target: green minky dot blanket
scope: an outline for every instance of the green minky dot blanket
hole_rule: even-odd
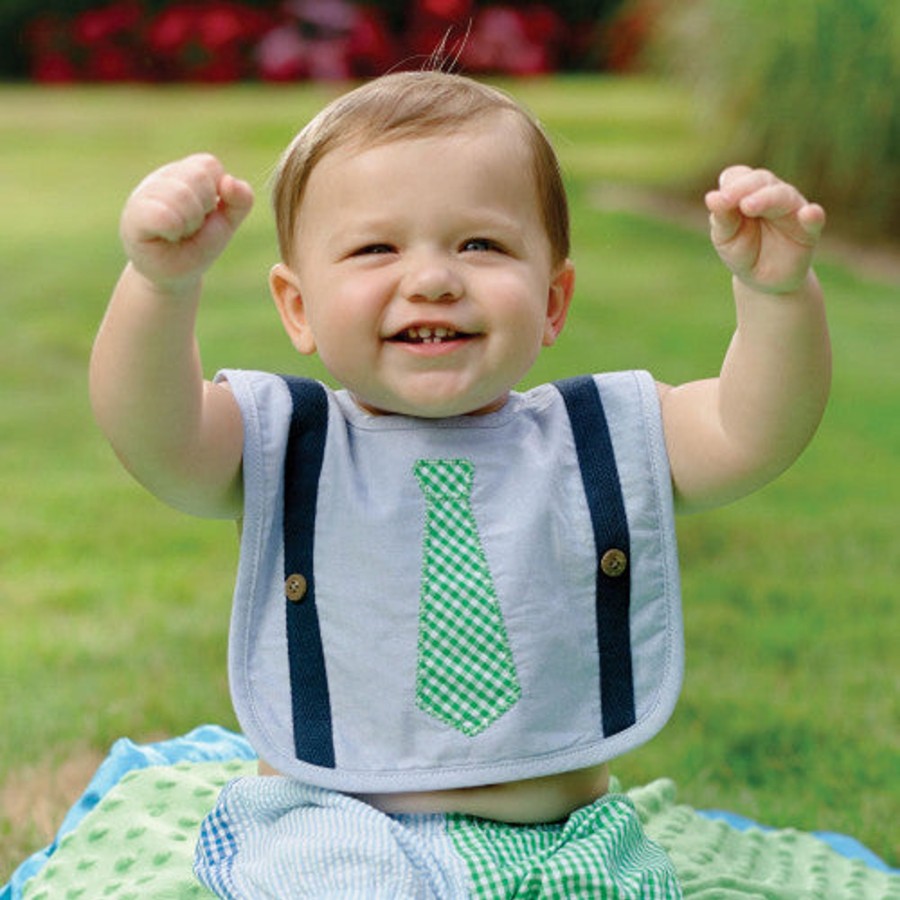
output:
[[[219,791],[230,779],[256,773],[256,762],[187,763],[136,770],[126,774],[79,826],[65,837],[47,865],[24,886],[23,900],[176,900],[214,896],[196,882],[192,873],[194,847],[202,818],[212,809]],[[648,835],[667,850],[678,874],[685,897],[707,900],[888,900],[900,900],[900,875],[881,872],[845,857],[811,835],[791,830],[736,830],[724,822],[706,818],[688,806],[676,802],[675,783],[664,779],[628,791]]]
[[[220,791],[228,781],[240,776],[256,774],[257,763],[238,760],[229,762],[187,763],[134,770],[125,774],[73,831],[64,837],[50,860],[23,888],[23,900],[164,900],[214,897],[194,879],[192,872],[194,848],[202,819],[212,808]]]

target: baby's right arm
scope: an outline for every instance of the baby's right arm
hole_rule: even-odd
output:
[[[90,371],[91,401],[97,420],[125,467],[152,492],[173,506],[198,515],[232,517],[240,516],[243,427],[234,397],[226,386],[204,381],[194,330],[203,273],[221,253],[253,205],[251,186],[228,175],[217,159],[208,155],[195,155],[159,169],[142,182],[127,201],[121,220],[121,236],[129,261],[115,289],[93,349]]]

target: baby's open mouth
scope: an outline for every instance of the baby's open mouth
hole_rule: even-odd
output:
[[[412,326],[397,333],[390,339],[393,341],[407,343],[441,343],[445,341],[458,340],[472,336],[446,326]]]

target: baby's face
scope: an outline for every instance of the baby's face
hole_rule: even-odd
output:
[[[273,271],[272,286],[288,332],[300,352],[318,352],[328,370],[367,410],[426,417],[439,417],[492,411],[503,405],[510,390],[530,368],[542,346],[553,343],[565,319],[573,283],[572,265],[554,266],[534,184],[531,156],[518,123],[511,117],[497,117],[453,134],[405,139],[362,150],[339,148],[326,155],[311,173],[300,211],[291,269],[280,265]]]

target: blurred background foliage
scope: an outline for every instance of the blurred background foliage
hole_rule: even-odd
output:
[[[687,0],[669,9],[662,4],[648,63],[689,84],[695,93],[697,112],[712,143],[715,162],[738,160],[773,169],[828,207],[834,225],[862,236],[897,237],[900,227],[900,3],[868,0]]]
[[[397,66],[416,65],[449,34],[449,52],[468,34],[459,66],[470,74],[534,75],[560,71],[633,71],[640,68],[690,87],[697,116],[709,140],[709,163],[702,175],[705,186],[723,164],[737,160],[773,169],[829,208],[831,231],[864,238],[893,237],[900,227],[900,3],[875,0],[683,0],[675,5],[661,0],[559,0],[553,3],[505,3],[494,0],[223,0],[47,0],[36,7],[32,0],[0,0],[0,78],[48,81],[230,81],[250,78],[274,81],[368,77]]]
[[[506,43],[522,59],[533,45],[547,51],[538,65],[526,62],[519,73],[513,60],[501,61],[491,68],[521,74],[558,69],[605,68],[605,28],[623,5],[623,0],[561,0],[557,2],[502,3],[497,0],[316,0],[48,0],[37,6],[30,0],[0,0],[0,77],[22,78],[30,75],[44,81],[35,69],[36,57],[44,54],[48,23],[61,24],[76,35],[76,46],[63,47],[58,35],[53,36],[58,49],[71,54],[97,53],[98,40],[115,46],[146,51],[147,43],[133,40],[165,14],[170,18],[214,21],[212,30],[232,29],[236,38],[259,38],[254,32],[263,21],[263,31],[289,21],[300,28],[303,38],[331,41],[354,28],[354,21],[384,31],[385,66],[394,66],[408,57],[431,52],[448,32],[457,40],[466,33],[479,44],[479,32],[487,28],[491,45]],[[379,74],[351,66],[350,76]],[[88,80],[113,80],[96,71],[88,74]],[[208,46],[200,49],[224,51],[232,47]],[[633,25],[624,28],[631,46]],[[92,32],[93,39],[84,40],[85,32]]]

